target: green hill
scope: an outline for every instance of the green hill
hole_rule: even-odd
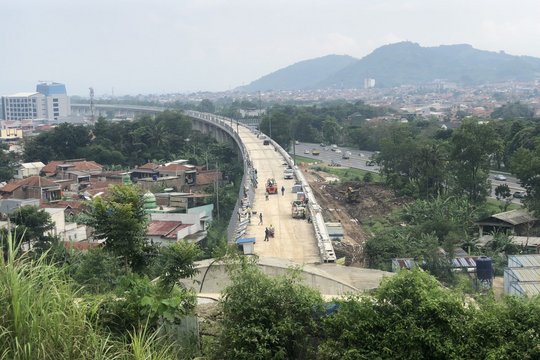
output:
[[[242,89],[247,91],[266,90],[314,89],[331,88],[362,88],[365,78],[376,79],[376,87],[390,87],[411,84],[421,84],[441,80],[469,85],[507,81],[527,81],[540,77],[540,59],[527,56],[515,56],[500,52],[483,51],[466,44],[431,47],[422,47],[418,44],[410,42],[403,42],[382,46],[360,60],[347,56],[332,55],[316,59],[303,61],[265,76]]]

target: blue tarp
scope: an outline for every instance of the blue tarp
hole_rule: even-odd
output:
[[[243,244],[250,243],[254,243],[256,242],[256,238],[252,237],[254,238],[241,238],[236,241],[236,244]]]

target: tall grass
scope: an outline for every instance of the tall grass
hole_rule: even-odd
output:
[[[12,237],[10,233],[6,239],[8,251],[4,252],[4,246],[0,246],[0,359],[34,360],[47,359],[53,360],[72,359],[175,359],[170,346],[164,345],[160,351],[153,344],[162,343],[157,333],[151,333],[143,330],[134,333],[125,341],[113,340],[91,320],[98,305],[79,296],[61,268],[46,263],[43,256],[38,261],[24,255],[16,257],[18,249],[13,248]]]

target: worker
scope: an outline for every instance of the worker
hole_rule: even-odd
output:
[[[266,202],[267,200],[268,202],[269,196],[269,194],[267,190],[265,193]]]
[[[263,215],[261,212],[259,215],[260,222],[259,220],[259,225],[263,224]]]
[[[264,241],[269,241],[269,230],[266,226],[265,230],[265,234]]]
[[[285,189],[283,185],[281,188],[282,197],[283,196],[284,196]]]

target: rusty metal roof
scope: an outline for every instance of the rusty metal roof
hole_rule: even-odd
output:
[[[160,236],[165,238],[176,239],[177,234],[176,233],[180,230],[191,225],[189,224],[184,224],[180,221],[167,221],[153,220],[148,224],[147,231],[147,235],[152,236]]]
[[[505,212],[492,215],[491,217],[508,223],[514,225],[524,224],[538,220],[532,214],[525,210],[518,209]]]

